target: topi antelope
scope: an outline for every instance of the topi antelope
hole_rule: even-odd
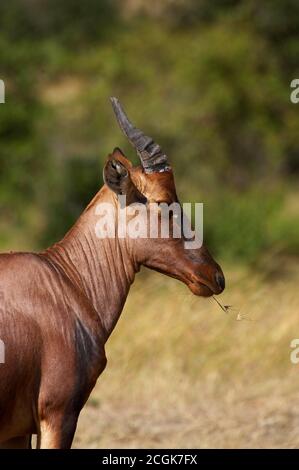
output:
[[[131,124],[117,99],[111,98],[112,104],[118,123],[140,158],[141,166],[133,167],[131,163],[119,149],[115,149],[106,162],[104,170],[104,185],[62,241],[40,253],[13,253],[0,255],[0,337],[5,347],[5,363],[0,364],[0,443],[3,448],[31,448],[31,434],[37,434],[37,448],[71,448],[79,414],[106,365],[105,344],[116,325],[135,275],[142,265],[183,281],[196,296],[208,296],[221,293],[226,285],[221,269],[204,246],[194,250],[185,249],[183,238],[133,238],[127,237],[97,238],[94,228],[97,222],[96,208],[99,203],[107,202],[117,208],[119,201],[118,195],[125,195],[130,203],[138,202],[146,207],[150,201],[170,203],[178,202],[172,170],[165,155],[156,143]]]

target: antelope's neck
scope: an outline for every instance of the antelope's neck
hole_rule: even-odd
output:
[[[97,238],[95,228],[99,218],[96,214],[96,207],[102,202],[114,204],[115,213],[117,214],[117,207],[114,196],[108,188],[104,187],[95,197],[73,227],[67,234],[64,239],[47,250],[45,254],[64,271],[76,287],[82,291],[98,314],[105,329],[105,336],[108,338],[113,330],[121,313],[131,285],[139,268],[133,255],[130,251],[125,239],[113,238]]]

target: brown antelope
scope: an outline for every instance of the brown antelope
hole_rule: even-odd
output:
[[[137,201],[146,207],[149,201],[172,203],[178,200],[172,170],[160,147],[131,124],[117,99],[111,98],[112,104],[120,127],[140,157],[141,166],[133,167],[131,163],[119,149],[115,149],[106,162],[104,170],[104,185],[62,241],[40,253],[12,253],[0,255],[0,337],[5,347],[5,362],[0,365],[0,441],[3,448],[31,448],[31,434],[37,434],[37,446],[43,448],[71,448],[79,414],[106,365],[105,344],[117,322],[134,278],[142,265],[183,281],[196,296],[208,296],[221,293],[224,288],[224,277],[221,269],[204,246],[193,250],[185,249],[183,238],[108,238],[99,239],[95,234],[95,227],[98,220],[95,209],[99,203],[108,202],[116,208],[119,203],[118,194],[125,195],[131,203]]]

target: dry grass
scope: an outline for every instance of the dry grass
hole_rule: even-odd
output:
[[[228,287],[220,299],[225,304],[232,304],[251,320],[236,321],[237,312],[224,313],[213,300],[196,298],[180,283],[157,274],[140,275],[132,289],[121,319],[107,346],[108,365],[81,416],[74,447],[107,448],[158,448],[167,447],[196,448],[299,447],[299,367],[290,363],[290,341],[299,336],[299,268],[286,261],[271,270],[252,273],[240,269],[226,270]]]

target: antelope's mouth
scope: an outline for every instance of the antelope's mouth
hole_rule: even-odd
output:
[[[210,297],[215,294],[214,293],[209,286],[208,286],[202,282],[198,281],[192,281],[188,283],[188,286],[192,293],[198,296],[206,297]]]
[[[205,276],[201,273],[197,271],[196,273],[189,274],[187,284],[189,288],[194,294],[198,296],[209,297],[222,293],[225,287],[225,280],[224,276],[220,267],[215,270],[209,273],[209,277]]]

